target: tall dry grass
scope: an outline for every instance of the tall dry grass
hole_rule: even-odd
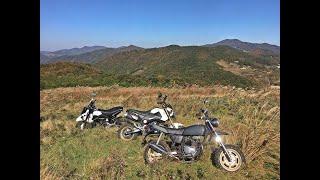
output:
[[[280,123],[279,90],[275,89],[249,90],[237,89],[230,87],[192,88],[122,88],[115,86],[111,87],[96,87],[60,88],[41,91],[41,116],[43,120],[40,128],[42,155],[41,177],[49,179],[62,179],[69,175],[69,179],[111,179],[149,179],[154,176],[160,176],[164,179],[191,178],[210,179],[214,178],[237,179],[279,179],[280,157]],[[124,143],[117,139],[114,130],[90,130],[81,132],[74,128],[75,120],[83,106],[90,100],[89,94],[93,92],[97,93],[97,107],[104,108],[121,105],[126,109],[133,108],[144,110],[150,109],[155,106],[157,93],[161,92],[168,95],[168,101],[174,108],[177,115],[176,121],[187,125],[204,123],[196,118],[196,114],[203,105],[202,100],[209,97],[208,109],[212,116],[219,117],[221,124],[219,128],[232,134],[223,138],[227,143],[238,144],[242,149],[246,157],[248,168],[242,172],[234,174],[227,174],[214,168],[209,160],[209,154],[205,155],[199,162],[188,165],[170,162],[160,165],[158,170],[154,172],[150,167],[144,165],[142,157],[143,148],[139,146],[139,140],[128,143]],[[79,165],[71,164],[75,162],[81,163]],[[108,152],[106,156],[103,152]]]

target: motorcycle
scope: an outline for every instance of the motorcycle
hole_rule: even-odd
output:
[[[121,124],[120,118],[116,116],[119,114],[123,111],[123,107],[118,106],[110,109],[105,110],[103,109],[98,109],[95,104],[96,100],[97,99],[92,98],[91,99],[88,105],[84,107],[80,115],[76,120],[77,124],[76,123],[76,127],[81,129],[82,130],[86,128],[92,128],[98,125],[101,125],[105,127],[120,126]],[[92,94],[93,97],[96,94]]]
[[[152,134],[156,134],[159,132],[155,131],[150,131],[147,129],[147,125],[151,123],[162,124],[167,123],[165,122],[170,121],[170,127],[175,128],[183,127],[183,125],[179,123],[173,123],[171,119],[171,118],[175,118],[175,114],[172,107],[169,103],[166,103],[167,95],[163,95],[159,92],[157,100],[157,104],[161,105],[161,106],[147,111],[143,111],[132,109],[128,109],[124,115],[125,117],[125,121],[126,123],[119,128],[118,133],[119,138],[120,138],[127,141],[135,139],[136,137],[140,135]]]
[[[173,158],[173,159],[186,162],[191,162],[195,161],[199,159],[203,153],[203,148],[207,141],[211,141],[213,136],[218,146],[211,154],[211,159],[212,163],[218,167],[230,172],[239,170],[245,162],[245,158],[242,152],[237,146],[228,144],[223,144],[221,136],[224,135],[228,135],[228,133],[216,130],[219,124],[219,120],[213,117],[209,117],[207,109],[201,109],[200,113],[201,117],[198,119],[204,120],[205,123],[200,125],[193,125],[177,129],[165,127],[154,123],[149,124],[149,128],[160,132],[158,139],[149,141],[145,147],[144,154],[144,159],[147,164],[152,164],[157,162],[165,157]],[[160,139],[164,136],[168,137],[169,143]]]

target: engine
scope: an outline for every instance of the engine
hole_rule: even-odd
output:
[[[203,146],[201,142],[200,143],[201,139],[202,138],[194,136],[196,137],[184,137],[182,140],[180,150],[182,158],[186,161],[190,161],[195,160],[201,155],[203,148]]]

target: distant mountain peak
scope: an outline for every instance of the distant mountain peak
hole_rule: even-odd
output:
[[[226,39],[216,43],[203,45],[206,47],[213,47],[221,45],[227,46],[244,51],[253,52],[258,50],[262,50],[270,52],[277,54],[280,54],[280,47],[276,45],[272,45],[267,43],[255,43],[245,42],[238,39]]]
[[[129,45],[127,46],[120,46],[119,48],[123,49],[124,48],[136,48],[141,49],[139,48],[143,49],[142,48],[134,45]]]
[[[174,44],[172,44],[165,47],[171,48],[169,47],[181,47],[181,46]]]
[[[233,42],[231,41],[238,42],[244,42],[238,39],[225,39],[219,42]]]

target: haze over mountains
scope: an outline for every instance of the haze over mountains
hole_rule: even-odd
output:
[[[45,55],[50,57],[54,57],[68,55],[76,55],[85,53],[101,49],[103,49],[106,47],[102,46],[85,46],[81,48],[64,49],[60,50],[58,50],[53,52],[45,51],[40,52]]]
[[[143,48],[132,45],[128,46],[125,46],[117,48],[112,48],[101,46],[90,46],[92,47],[85,46],[81,48],[64,49],[52,52],[44,51],[40,51],[40,64],[59,62],[57,61],[72,62],[80,62],[91,63],[99,61],[105,58],[121,52],[136,50],[141,50],[145,48]],[[258,54],[264,54],[273,55],[271,54],[280,55],[280,47],[275,45],[271,45],[266,43],[255,43],[243,42],[237,39],[227,39],[216,43],[204,45],[204,47],[214,47],[223,45],[224,46],[228,46],[246,52],[250,52]],[[202,46],[197,46],[200,47]]]
[[[129,46],[125,46],[117,48],[109,48],[102,46],[90,46],[92,47],[85,46],[81,48],[79,48],[65,49],[52,52],[45,51],[41,51],[40,54],[40,62],[41,64],[48,63],[53,63],[58,61],[73,62],[80,62],[91,63],[102,58],[107,57],[116,53],[127,51],[136,50],[142,49],[142,48],[135,46],[131,45]]]

